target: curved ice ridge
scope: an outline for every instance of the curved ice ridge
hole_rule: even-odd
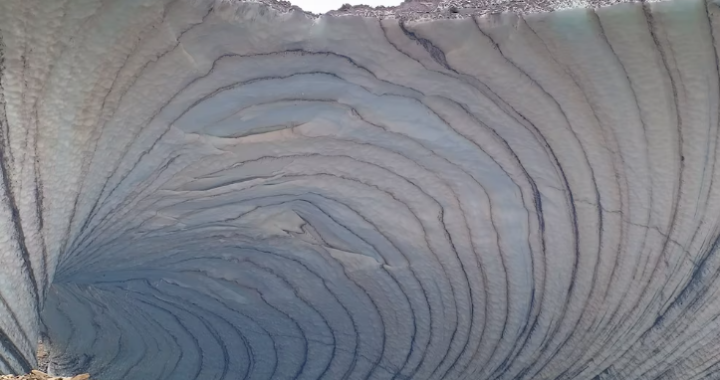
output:
[[[718,156],[718,41],[720,10],[714,1],[692,0],[622,4],[593,11],[582,9],[521,17],[513,14],[422,22],[352,17],[311,17],[299,11],[281,12],[259,3],[187,0],[0,0],[0,179],[0,373],[26,371],[35,365],[35,344],[41,336],[51,351],[49,372],[61,374],[89,372],[99,379],[598,379],[720,379],[719,269],[720,191]]]

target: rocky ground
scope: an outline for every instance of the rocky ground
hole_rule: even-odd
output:
[[[25,375],[0,375],[0,380],[91,380],[88,373],[69,377],[59,377],[51,376],[42,371],[47,371],[48,357],[48,353],[43,344],[39,342],[37,354],[38,360],[38,366],[40,370],[34,370],[30,373]]]
[[[13,375],[4,375],[0,376],[0,380],[91,380],[89,374],[85,374],[77,375],[73,377],[54,377],[47,374],[43,372],[37,370],[33,370],[30,374],[17,376]]]

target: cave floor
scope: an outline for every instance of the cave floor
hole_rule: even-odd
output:
[[[51,376],[41,371],[33,370],[30,374],[24,375],[4,375],[0,376],[0,380],[91,380],[88,374],[83,374],[72,377],[57,377]]]

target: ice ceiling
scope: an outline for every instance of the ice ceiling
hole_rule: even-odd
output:
[[[41,338],[51,351],[49,373],[89,372],[99,379],[233,379],[497,380],[506,379],[720,379],[720,253],[720,195],[718,145],[720,9],[715,1],[681,0],[533,14],[519,12],[488,16],[438,11],[434,20],[340,16],[314,17],[279,3],[197,0],[2,0],[0,10],[0,373],[24,372],[36,365],[35,346]]]

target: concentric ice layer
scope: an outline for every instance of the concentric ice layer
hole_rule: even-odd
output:
[[[198,0],[2,0],[0,12],[0,373],[25,372],[34,366],[38,338],[49,347],[51,374],[89,372],[100,380],[330,379],[446,380],[559,379],[720,379],[720,252],[720,166],[718,162],[720,9],[714,0],[680,0],[530,14],[481,15],[464,13],[431,21],[398,17],[314,16],[274,3]]]

